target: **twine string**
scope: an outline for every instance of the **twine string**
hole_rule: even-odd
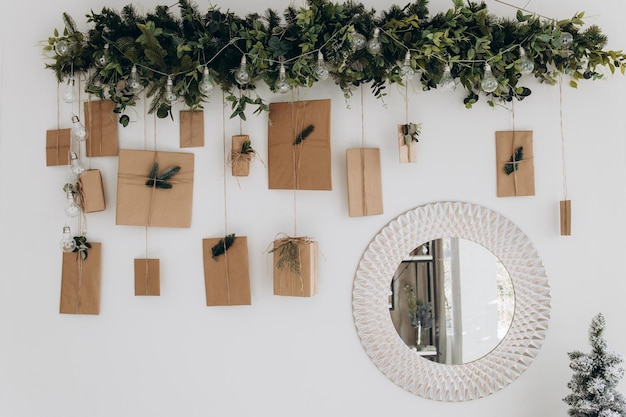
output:
[[[512,162],[513,166],[514,188],[515,197],[518,195],[518,185],[517,170],[518,172],[517,166],[517,162],[515,156],[516,135],[515,112],[515,104],[512,100],[511,114],[512,122],[512,136],[513,134],[511,145],[511,153],[513,161]]]
[[[360,87],[361,121],[361,141],[360,152],[361,172],[362,198],[362,210],[364,215],[368,215],[367,192],[367,183],[366,185],[367,177],[366,172],[365,149],[365,144],[364,111],[364,101],[363,84],[361,84]]]
[[[82,287],[83,271],[83,260],[81,256],[80,252],[76,252],[77,260],[78,279],[77,288],[77,293],[75,309],[75,314],[81,314],[82,303],[81,302]]]
[[[222,101],[224,104],[222,108],[222,121],[223,143],[223,153],[224,157],[223,166],[223,190],[224,212],[224,236],[228,236],[228,220],[227,197],[227,182],[226,180],[228,163],[226,137],[226,112],[225,108],[226,106],[225,93],[222,91]],[[231,305],[231,296],[229,274],[228,254],[226,248],[226,242],[225,237],[222,241],[224,246],[224,259],[225,281],[227,296],[227,304]],[[240,132],[242,128],[241,119],[240,121]]]
[[[563,105],[562,77],[559,75],[559,106],[560,128],[561,143],[562,165],[563,189],[564,200],[567,200],[568,189],[567,188],[567,174],[565,152],[565,139],[564,128]]]

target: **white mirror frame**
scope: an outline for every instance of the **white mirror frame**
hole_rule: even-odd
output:
[[[550,288],[543,264],[532,243],[524,233],[508,219],[489,209],[469,203],[453,202],[440,202],[419,207],[402,214],[382,229],[369,244],[362,257],[355,276],[353,291],[353,313],[357,332],[368,355],[381,372],[399,386],[418,396],[439,401],[467,401],[487,396],[507,386],[525,371],[539,351],[546,333],[550,316]],[[515,293],[515,305],[514,316],[508,333],[495,349],[480,359],[461,365],[444,365],[424,359],[406,345],[398,335],[391,320],[388,303],[391,279],[403,257],[420,244],[444,237],[461,237],[480,244],[493,252],[503,263],[510,275]]]

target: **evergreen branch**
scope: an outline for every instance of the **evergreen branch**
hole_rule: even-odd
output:
[[[161,174],[158,174],[158,170],[159,166],[157,162],[155,162],[152,167],[146,183],[147,187],[152,187],[164,189],[170,189],[173,187],[172,184],[167,181],[181,170],[179,166],[173,166],[162,171]]]
[[[514,153],[511,157],[508,163],[505,164],[504,169],[505,172],[508,176],[519,169],[519,161],[523,160],[523,147],[521,146],[516,149]]]
[[[212,254],[212,257],[216,262],[218,257],[226,252],[233,244],[235,240],[235,233],[224,236],[226,238],[220,239],[217,244],[213,246],[211,250]]]
[[[294,140],[293,145],[297,145],[302,143],[314,130],[314,125],[310,124],[312,125],[309,125],[305,128],[298,134]]]

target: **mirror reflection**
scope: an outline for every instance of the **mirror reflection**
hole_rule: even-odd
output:
[[[491,251],[476,243],[465,239],[452,237],[439,239],[420,245],[402,260],[392,279],[389,300],[389,308],[394,327],[404,342],[424,358],[443,364],[463,364],[479,359],[493,350],[505,336],[512,322],[515,303],[512,282],[504,266]]]

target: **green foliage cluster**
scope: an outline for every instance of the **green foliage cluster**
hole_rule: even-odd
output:
[[[170,189],[174,186],[168,181],[179,172],[181,168],[178,166],[173,166],[165,169],[159,174],[158,172],[159,164],[155,162],[152,167],[148,177],[149,178],[146,182],[146,186],[164,189]]]
[[[279,62],[285,62],[287,81],[292,88],[313,86],[318,80],[315,73],[318,52],[323,52],[332,77],[347,98],[360,85],[368,82],[375,97],[383,97],[389,85],[405,83],[399,71],[406,53],[410,51],[410,65],[420,76],[424,90],[435,89],[446,64],[451,64],[453,75],[467,92],[463,103],[470,108],[484,93],[490,104],[522,99],[531,93],[530,89],[520,85],[521,72],[519,46],[525,47],[526,55],[536,63],[532,74],[540,81],[555,84],[561,74],[569,75],[571,86],[576,87],[579,80],[602,78],[601,68],[624,73],[626,57],[621,51],[605,50],[607,39],[598,26],[584,27],[582,11],[569,19],[555,21],[518,11],[514,19],[497,17],[489,13],[485,4],[455,0],[448,11],[429,16],[428,0],[418,0],[403,7],[394,5],[379,13],[354,0],[338,3],[327,0],[308,0],[307,7],[288,7],[282,14],[270,9],[263,14],[253,13],[243,17],[212,7],[203,13],[189,0],[181,0],[174,6],[157,6],[153,12],[140,16],[132,5],[127,5],[119,13],[107,7],[86,15],[90,29],[82,33],[69,15],[63,14],[64,28],[62,32],[56,30],[43,47],[50,61],[46,66],[54,71],[59,81],[76,72],[87,74],[86,91],[100,98],[113,100],[120,115],[138,101],[138,95],[126,86],[133,64],[137,67],[140,82],[150,103],[149,111],[163,118],[171,114],[171,104],[165,98],[167,76],[172,75],[174,92],[191,108],[200,108],[207,99],[198,88],[205,65],[215,82],[228,94],[227,99],[232,105],[232,116],[245,119],[248,105],[256,106],[255,113],[268,110],[267,103],[254,92],[256,83],[265,82],[273,92],[279,75]],[[373,55],[365,49],[356,50],[352,44],[357,32],[370,38],[375,28],[380,30],[381,53]],[[480,88],[486,61],[500,85],[496,91],[485,94]],[[234,73],[245,53],[251,81],[243,86],[236,83]],[[563,31],[573,35],[572,46],[563,49],[559,40]],[[60,40],[69,43],[69,53],[65,55],[54,54],[55,47]]]
[[[82,235],[80,236],[74,236],[73,238],[75,245],[73,252],[78,252],[82,260],[86,260],[88,256],[88,249],[91,249],[91,244],[87,241],[86,236]]]
[[[410,123],[402,125],[404,140],[405,145],[409,147],[412,142],[419,142],[418,138],[421,131],[421,124],[413,123]]]
[[[509,162],[504,165],[504,170],[507,175],[511,175],[511,174],[519,169],[519,161],[522,161],[524,156],[523,151],[523,147],[521,146],[514,151],[514,153],[509,160]]]
[[[217,261],[219,256],[224,254],[234,243],[236,237],[234,233],[227,235],[211,248],[212,255],[212,259]]]

